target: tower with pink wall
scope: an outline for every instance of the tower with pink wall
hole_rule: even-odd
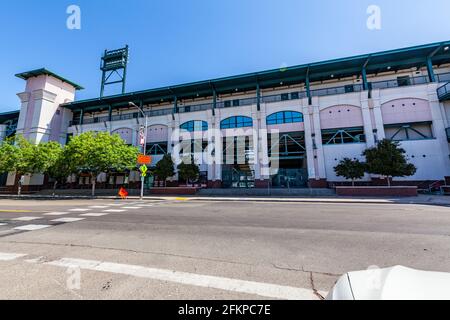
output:
[[[16,134],[22,135],[28,140],[36,144],[43,142],[53,141],[65,144],[68,125],[74,116],[69,109],[60,107],[61,104],[75,101],[75,92],[84,88],[46,69],[40,69],[18,74],[16,76],[26,81],[25,91],[17,94],[21,102],[20,112]],[[39,174],[34,175],[27,175],[24,179],[24,186],[41,186],[44,182],[44,176]],[[14,186],[18,178],[11,172],[8,176],[7,186]]]
[[[50,141],[55,141],[64,144],[68,126],[73,116],[71,111],[65,108],[60,107],[61,104],[75,101],[75,92],[84,88],[46,69],[39,69],[18,74],[16,76],[26,81],[25,91],[18,94],[21,104],[20,114],[17,129],[17,134],[22,135],[33,143],[38,143]]]

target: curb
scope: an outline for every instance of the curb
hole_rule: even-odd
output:
[[[426,202],[422,201],[418,202],[412,201],[388,200],[369,200],[333,199],[316,199],[318,200],[310,199],[256,199],[252,198],[246,199],[219,199],[188,199],[189,201],[206,202],[259,202],[286,203],[310,203],[333,204],[370,204],[393,205],[397,204],[400,205],[410,204],[413,205],[427,205],[446,206],[450,206],[450,203],[442,202]]]
[[[158,200],[162,201],[173,200],[184,201],[207,202],[239,202],[292,203],[311,203],[334,204],[383,204],[387,205],[398,204],[427,205],[446,206],[450,206],[450,202],[412,201],[414,200],[388,199],[359,199],[325,198],[251,198],[238,197],[234,198],[208,197],[178,196],[157,197],[146,196],[143,200]],[[0,199],[19,200],[97,200],[120,200],[120,198],[116,196],[98,196],[94,197],[88,196],[52,196],[24,195],[20,196],[14,195],[0,195]],[[136,196],[131,196],[126,200],[140,200],[140,197]]]

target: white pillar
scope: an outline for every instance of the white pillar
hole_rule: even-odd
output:
[[[180,128],[179,120],[177,119],[172,121],[172,133],[173,145],[174,145],[172,149],[172,158],[175,165],[174,169],[176,173],[175,177],[175,180],[178,180],[178,172],[177,167],[181,162],[180,153],[181,149],[180,140]]]
[[[323,145],[322,136],[320,117],[320,112],[319,101],[317,97],[313,98],[312,114],[314,126],[314,133],[315,137],[314,139],[316,147],[316,153],[318,166],[316,176],[321,179],[326,179],[327,176],[326,173],[325,161]]]
[[[34,107],[34,111],[32,117],[31,125],[28,137],[31,142],[38,144],[42,142],[47,142],[49,139],[51,131],[50,125],[58,107],[59,106],[55,103],[57,96],[57,94],[41,89],[33,91]]]
[[[215,181],[221,181],[222,179],[222,175],[223,155],[223,143],[220,124],[221,120],[220,119],[220,115],[216,114],[215,123],[214,137],[215,147]],[[217,114],[218,110],[216,110]]]
[[[204,162],[206,162],[208,169],[208,182],[213,182],[215,179],[215,169],[216,165],[214,159],[215,158],[211,156],[212,149],[214,145],[214,139],[215,121],[215,117],[212,113],[212,111],[208,111],[208,128],[207,135],[208,147],[203,154]]]
[[[175,142],[174,143],[173,134],[173,123],[169,121],[168,126],[167,144],[168,147],[167,152],[170,154],[174,153],[173,152],[173,146]]]
[[[383,120],[381,107],[380,98],[380,90],[378,89],[372,91],[372,96],[373,108],[375,123],[375,127],[377,131],[377,137],[378,141],[385,139],[385,133]]]
[[[309,107],[307,105],[303,107],[304,122],[305,132],[305,143],[306,147],[307,159],[308,173],[309,179],[315,179],[316,177],[316,173],[314,161],[314,152],[312,136],[312,132],[310,112]]]
[[[17,94],[21,102],[21,106],[17,127],[17,132],[16,130],[17,135],[23,135],[25,132],[25,127],[28,110],[28,105],[30,100],[31,94],[28,92],[25,92]]]
[[[133,146],[138,146],[140,151],[141,153],[142,151],[142,146],[139,145],[138,140],[138,133],[140,128],[139,124],[138,126],[131,126],[132,128],[132,142]]]
[[[367,95],[367,91],[363,91],[361,94],[361,108],[364,125],[364,130],[366,138],[366,143],[369,148],[374,146],[375,144],[375,140],[372,123],[369,105],[369,101]]]
[[[261,114],[260,112],[256,110],[256,106],[254,106],[254,109],[252,113],[253,127],[252,133],[253,137],[252,136],[253,142],[254,160],[255,180],[261,180],[261,171],[259,154],[260,146],[259,133],[261,118]]]
[[[261,104],[261,119],[260,126],[258,134],[260,143],[260,151],[259,158],[260,164],[261,180],[270,180],[269,154],[268,141],[268,136],[267,125],[266,118],[267,120],[266,104]]]

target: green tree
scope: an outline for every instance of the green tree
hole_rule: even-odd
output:
[[[38,153],[38,149],[36,145],[30,142],[22,136],[17,136],[15,142],[16,150],[17,154],[16,156],[16,160],[11,171],[15,171],[17,175],[21,176],[23,175],[37,173],[41,165],[40,161],[38,164],[35,160]]]
[[[399,146],[399,142],[396,142],[385,139],[378,143],[375,147],[365,150],[363,154],[366,158],[367,173],[382,175],[387,178],[389,188],[391,185],[391,178],[396,177],[412,176],[416,173],[417,169],[413,164],[408,163],[405,155],[406,151]]]
[[[8,139],[2,143],[0,154],[0,168],[2,172],[14,172],[20,180],[23,175],[39,173],[43,163],[42,161],[36,161],[43,158],[38,155],[39,151],[38,147],[30,142],[22,136],[18,136],[14,139]],[[18,195],[21,195],[21,182],[19,181]]]
[[[192,181],[196,181],[199,177],[200,175],[200,171],[199,166],[195,163],[194,159],[191,159],[191,161],[184,161],[177,167],[178,171],[180,177],[185,180],[188,184]]]
[[[9,139],[3,142],[0,147],[0,172],[15,172],[17,177],[21,178],[23,175],[32,174],[46,174],[49,167],[52,167],[59,158],[62,152],[62,148],[60,144],[56,142],[41,143],[37,145],[33,144],[22,136],[18,136],[14,139]],[[19,196],[21,192],[21,185],[19,182]]]
[[[154,171],[153,171],[155,175],[159,178],[164,181],[164,186],[166,186],[167,178],[175,176],[174,163],[170,154],[166,154],[156,165]]]
[[[14,140],[12,139],[5,139],[7,140],[3,140],[0,144],[0,173],[6,173],[10,172],[15,171],[14,165],[18,161],[19,153],[17,146],[14,144]]]
[[[34,166],[33,170],[36,172],[46,174],[46,171],[52,166],[61,158],[63,151],[63,147],[59,143],[55,142],[48,142],[46,143],[42,143],[35,146],[34,151]]]
[[[90,175],[92,183],[92,196],[95,196],[96,181],[99,174],[114,171],[119,171],[132,170],[136,168],[137,157],[139,152],[138,148],[126,145],[125,141],[118,135],[111,135],[105,132],[96,133],[94,132],[87,132],[73,138],[66,147],[65,157],[71,161],[71,167],[77,173],[85,172]]]
[[[353,160],[348,158],[344,158],[334,169],[335,171],[337,176],[340,176],[352,181],[352,186],[355,186],[355,180],[360,179],[364,176],[366,167],[365,163],[362,162],[358,160]]]
[[[43,145],[37,145],[41,150],[40,154],[44,153],[46,158],[44,162],[45,164],[42,168],[41,172],[54,180],[53,187],[53,196],[55,196],[55,192],[58,184],[66,182],[69,176],[75,172],[75,170],[72,166],[72,162],[70,160],[66,155],[66,149],[57,143],[51,143]]]

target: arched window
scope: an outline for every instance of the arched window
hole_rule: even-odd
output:
[[[242,127],[253,127],[253,122],[252,118],[243,116],[234,116],[236,117],[231,117],[226,119],[221,122],[221,129],[244,128]]]
[[[303,114],[299,112],[289,111],[283,111],[281,112],[275,113],[267,117],[267,125],[275,125],[280,124],[295,123],[304,122]]]
[[[180,126],[180,129],[185,130],[189,132],[203,131],[207,131],[208,129],[208,123],[204,121],[190,121],[185,123]]]

